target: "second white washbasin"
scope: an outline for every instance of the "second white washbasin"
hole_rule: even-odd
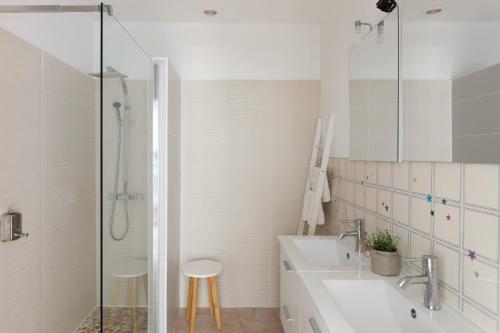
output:
[[[419,301],[415,302],[401,293],[395,286],[384,280],[324,280],[323,283],[331,297],[356,333],[412,333],[477,332],[471,324],[445,307],[438,311],[433,311],[423,308]]]

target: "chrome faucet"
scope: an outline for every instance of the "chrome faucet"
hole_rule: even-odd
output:
[[[342,222],[345,224],[353,224],[355,228],[355,230],[346,232],[341,234],[340,234],[339,238],[342,239],[347,236],[356,238],[356,252],[359,254],[363,253],[363,248],[365,237],[364,225],[365,223],[364,219],[356,219],[352,220],[346,220]]]
[[[423,273],[421,275],[409,276],[403,278],[398,281],[399,287],[403,289],[410,285],[417,284],[424,284],[424,307],[431,310],[438,310],[441,308],[439,300],[438,289],[437,257],[430,255],[424,255],[420,258],[402,258],[403,262],[422,262],[422,269]]]

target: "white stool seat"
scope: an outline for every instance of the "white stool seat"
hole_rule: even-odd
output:
[[[143,276],[147,275],[148,269],[147,260],[132,260],[130,261],[124,262],[115,266],[112,275],[118,278],[134,278]]]
[[[199,260],[193,261],[188,263],[184,265],[182,269],[184,274],[189,277],[198,278],[208,278],[213,277],[218,275],[222,272],[223,266],[221,263],[215,261],[209,260]]]

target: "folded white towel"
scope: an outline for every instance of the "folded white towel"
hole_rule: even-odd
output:
[[[311,220],[312,211],[314,206],[315,192],[311,190],[307,190],[305,193],[304,197],[303,212],[302,219],[305,221],[310,222]],[[323,225],[325,222],[325,217],[322,205],[321,205],[316,223],[318,225]]]
[[[321,169],[318,167],[313,167],[310,172],[309,178],[310,180],[311,188],[313,191],[317,191],[316,190]],[[327,177],[325,177],[325,180],[322,193],[322,202],[327,202],[331,201],[330,189],[329,186]]]

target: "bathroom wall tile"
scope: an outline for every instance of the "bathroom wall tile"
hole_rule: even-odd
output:
[[[460,243],[459,239],[460,229],[460,208],[448,205],[436,204],[434,210],[435,210],[434,221],[434,231],[435,237],[452,244],[458,247]]]
[[[4,72],[18,76],[25,80],[39,85],[41,83],[42,69],[42,65],[41,50],[1,28],[0,33],[0,43],[4,52],[1,53],[0,58],[0,67],[3,73]]]
[[[70,134],[74,133],[74,126],[79,123],[74,121],[75,113],[75,103],[72,101],[61,97],[51,92],[44,92],[43,97],[43,130],[51,132],[67,133]]]
[[[387,191],[381,190],[377,190],[377,212],[381,215],[385,216],[386,217],[390,217],[391,215],[392,206],[391,197],[391,193]]]
[[[394,182],[393,186],[398,189],[407,190],[409,189],[409,164],[408,162],[404,162],[402,163],[395,163],[393,164],[394,172],[394,178],[393,182]]]
[[[405,195],[397,193],[393,193],[393,219],[398,222],[404,224],[408,225],[409,221],[409,197]]]
[[[458,252],[442,245],[438,243],[435,243],[434,248],[434,255],[439,258],[439,279],[444,282],[449,286],[458,291],[459,285],[459,266],[460,257]]]
[[[348,182],[346,184],[346,200],[352,203],[354,203],[355,185],[354,183]]]
[[[355,204],[361,207],[365,207],[365,187],[364,185],[356,184],[355,187]]]
[[[494,208],[498,208],[498,166],[494,165],[483,165],[469,164],[465,166],[465,180],[464,178],[465,186],[464,199],[466,203],[489,207]]]
[[[495,281],[497,278],[498,269],[493,268],[475,260],[472,262],[467,256],[463,256],[464,295],[470,298],[495,313],[497,313],[498,284],[492,283],[487,280]],[[475,273],[478,273],[479,278],[476,278]]]
[[[366,182],[372,184],[376,184],[377,182],[377,163],[375,162],[366,162],[365,167],[365,176]]]
[[[76,76],[76,71],[65,63],[45,53],[43,57],[44,69],[44,86],[46,90],[71,100],[76,100],[75,90]]]
[[[391,163],[387,162],[379,162],[378,167],[378,172],[377,183],[380,185],[390,187],[392,184],[392,170]]]
[[[20,128],[40,128],[41,122],[41,95],[39,85],[33,84],[17,76],[12,76],[2,75],[0,78],[0,99],[1,103],[0,114],[0,123],[6,126],[14,126]]]
[[[476,212],[469,210],[465,210],[464,215],[464,248],[473,250],[482,255],[496,261],[497,260],[498,242],[498,216]]]
[[[365,231],[369,234],[370,234],[374,233],[377,229],[378,225],[377,221],[377,217],[375,215],[367,213],[365,218],[366,220]]]
[[[382,230],[391,231],[391,226],[390,222],[384,219],[380,218],[378,218],[377,223],[377,228],[378,230]]]
[[[346,160],[346,175],[345,177],[349,179],[355,179],[356,166],[355,161],[350,160]]]
[[[377,190],[374,188],[370,187],[366,187],[365,189],[366,203],[366,208],[371,211],[376,212],[378,207],[377,200]]]
[[[479,310],[474,306],[468,302],[464,302],[463,307],[463,314],[487,333],[497,333],[497,321],[488,316]]]
[[[409,255],[409,233],[408,229],[404,228],[401,227],[397,225],[393,225],[392,230],[394,234],[399,236],[399,243],[398,248],[400,252],[402,257],[408,257]]]
[[[352,205],[346,205],[346,219],[350,219],[349,220],[356,218],[354,208]]]
[[[341,177],[345,177],[346,175],[346,160],[344,159],[339,159],[338,163],[339,171],[339,176]]]
[[[355,179],[358,181],[365,181],[365,162],[363,161],[356,161],[355,164]]]
[[[410,237],[410,253],[411,257],[420,257],[423,255],[429,255],[431,252],[431,243],[430,239],[421,236],[413,232],[411,232]]]
[[[411,198],[411,209],[410,224],[412,227],[428,234],[430,234],[431,230],[431,216],[430,212],[431,210],[430,206],[425,200],[416,198]]]
[[[460,200],[461,182],[461,167],[459,164],[441,163],[435,163],[435,195],[442,198],[450,199],[458,201]]]
[[[411,166],[411,188],[412,192],[423,194],[431,194],[431,178],[432,172],[431,163],[421,162],[413,162]]]
[[[459,296],[454,293],[443,287],[439,287],[439,295],[441,303],[449,306],[456,311],[459,311]]]

